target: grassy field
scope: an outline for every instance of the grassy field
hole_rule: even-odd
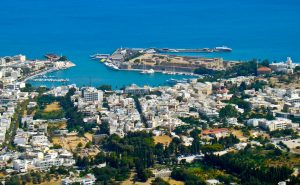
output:
[[[73,136],[71,137],[54,137],[52,138],[53,144],[57,144],[62,146],[65,149],[70,151],[74,151],[77,147],[79,143],[82,143],[84,147],[88,141],[87,139],[83,137]]]
[[[61,108],[58,102],[54,102],[54,103],[47,105],[44,111],[44,112],[48,112],[57,111],[61,109]]]
[[[291,153],[287,156],[289,157],[281,157],[280,159],[272,160],[271,159],[267,161],[267,164],[269,164],[269,166],[288,166],[292,168],[299,167],[300,167],[300,159],[299,154],[291,154]]]
[[[66,129],[67,128],[67,124],[66,121],[62,121],[60,122],[49,123],[48,125],[48,128],[61,129]]]
[[[58,180],[56,181],[44,182],[39,185],[61,185],[61,180]],[[26,183],[26,185],[33,185],[33,183]]]
[[[61,185],[61,180],[57,180],[59,181],[53,181],[41,183],[41,185]]]
[[[243,131],[237,130],[233,130],[232,129],[231,134],[235,136],[239,139],[241,139],[239,140],[243,142],[247,141],[247,137],[244,136],[242,132]]]
[[[164,144],[165,145],[169,145],[172,140],[172,138],[166,135],[162,135],[164,136],[155,136],[153,137],[155,144],[160,143]]]
[[[184,182],[173,180],[175,179],[167,178],[162,178],[169,183],[171,185],[184,185]]]
[[[94,136],[90,133],[85,133],[84,136],[86,138],[90,141],[92,142],[92,137]]]
[[[0,174],[0,178],[7,176],[5,174],[1,172]]]
[[[151,185],[151,183],[155,178],[153,177],[148,179],[148,181],[143,183],[144,182],[135,182],[134,183],[133,178],[135,174],[133,173],[132,173],[130,178],[125,181],[122,182],[121,185],[134,185],[132,184],[139,185]],[[170,183],[170,185],[184,185],[184,182],[173,180],[175,179],[167,178],[162,178],[166,181]]]
[[[134,185],[132,184],[139,185],[151,185],[151,182],[155,179],[153,178],[149,178],[148,181],[143,183],[144,182],[135,182],[135,183],[131,180],[133,179],[129,179],[121,183],[121,185]],[[175,179],[167,178],[162,178],[166,181],[171,185],[184,185],[184,182],[173,180]]]

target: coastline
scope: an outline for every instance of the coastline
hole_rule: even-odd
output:
[[[26,83],[27,81],[32,80],[37,77],[43,75],[47,75],[45,74],[51,73],[57,71],[65,70],[76,66],[76,64],[72,63],[74,62],[68,61],[68,65],[64,67],[54,67],[49,69],[43,70],[45,71],[37,72],[37,73],[32,75],[28,77],[25,77],[25,79],[23,79],[20,81]]]
[[[176,72],[166,71],[158,70],[154,70],[154,73],[161,73],[167,75],[177,75],[188,76],[201,77],[201,75],[196,74],[192,73]],[[129,71],[142,72],[145,70],[141,69],[117,69],[114,71]],[[114,70],[112,69],[108,67],[109,69]],[[147,74],[150,75],[152,74]]]
[[[164,74],[175,75],[179,75],[200,76],[194,73],[194,71],[200,68],[212,69],[217,70],[225,70],[229,67],[234,66],[239,61],[224,61],[223,58],[206,58],[202,57],[182,56],[174,54],[168,54],[163,51],[176,53],[179,49],[173,50],[167,48],[163,50],[148,48],[118,48],[111,54],[96,54],[89,56],[94,60],[100,60],[100,63],[102,63],[107,67],[114,70],[138,71],[144,74],[151,74],[156,72]],[[225,47],[223,52],[231,52],[233,49]],[[192,49],[187,51],[199,52],[198,50]],[[214,52],[222,52],[221,50]]]

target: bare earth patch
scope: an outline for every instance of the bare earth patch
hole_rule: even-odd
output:
[[[243,142],[247,141],[247,137],[244,136],[242,132],[243,131],[237,130],[233,130],[231,131],[232,135],[236,136],[239,140]]]
[[[90,141],[92,142],[92,137],[94,136],[90,133],[86,133],[84,134],[85,138],[86,138]]]
[[[134,178],[135,173],[131,173],[131,177],[125,181],[122,182],[121,185],[134,185],[132,184],[139,185],[151,185],[152,181],[156,178],[152,177],[147,180],[147,182],[134,182],[133,178]],[[166,181],[171,185],[184,185],[184,182],[174,180],[174,179],[166,177],[167,178],[162,178]]]
[[[53,181],[41,183],[41,185],[61,185],[61,180],[57,180],[59,181]]]
[[[57,144],[62,146],[65,149],[69,151],[72,151],[76,149],[79,143],[82,143],[83,148],[84,147],[88,141],[86,138],[82,137],[74,136],[70,136],[72,137],[54,137],[52,138],[53,144]]]
[[[47,105],[44,111],[44,112],[48,112],[57,111],[61,109],[61,108],[58,102],[54,102],[54,103]]]
[[[153,137],[155,144],[160,143],[164,144],[165,145],[169,145],[172,140],[172,138],[171,137],[167,135],[162,135],[164,136],[155,136]]]

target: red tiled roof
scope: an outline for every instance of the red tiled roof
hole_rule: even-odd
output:
[[[259,72],[267,72],[271,71],[271,69],[267,67],[261,67],[257,69]]]

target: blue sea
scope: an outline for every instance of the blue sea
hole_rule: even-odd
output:
[[[119,47],[158,47],[181,48],[194,48],[213,47],[225,45],[234,49],[232,53],[208,55],[204,53],[198,56],[221,57],[234,60],[267,59],[271,61],[284,61],[288,55],[296,62],[300,62],[300,0],[209,0],[154,0],[150,1],[140,0],[1,0],[0,7],[0,56],[24,54],[31,58],[42,58],[45,53],[55,53],[68,56],[78,66],[67,70],[50,74],[63,78],[69,78],[71,83],[75,83],[79,85],[91,85],[111,84],[115,89],[133,83],[140,85],[163,85],[169,78],[187,78],[180,76],[173,76],[160,74],[150,75],[142,75],[136,72],[112,71],[108,69],[100,63],[89,59],[89,55],[96,53],[110,53]]]

